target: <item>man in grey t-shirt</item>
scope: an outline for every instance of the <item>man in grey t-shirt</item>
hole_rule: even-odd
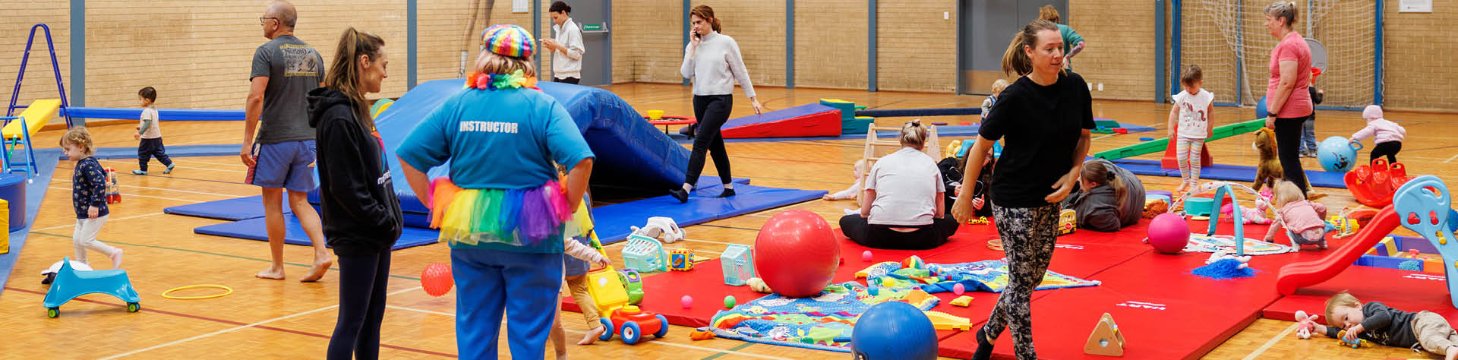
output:
[[[272,262],[269,268],[258,273],[257,277],[267,279],[284,279],[282,252],[286,233],[282,208],[283,192],[287,189],[289,206],[306,232],[315,250],[315,260],[310,274],[300,281],[309,282],[318,281],[332,264],[332,257],[326,250],[319,215],[307,201],[307,193],[314,190],[313,169],[315,158],[315,131],[308,124],[306,93],[322,85],[325,66],[321,57],[313,47],[292,35],[298,15],[293,5],[283,1],[269,3],[263,17],[259,18],[264,36],[271,40],[255,49],[250,78],[251,85],[246,107],[244,139],[240,157],[249,168],[245,182],[261,187]]]

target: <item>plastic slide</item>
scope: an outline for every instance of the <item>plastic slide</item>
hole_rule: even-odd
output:
[[[33,136],[47,123],[58,114],[62,102],[58,99],[41,99],[33,102],[21,113],[18,116],[24,119],[25,128],[30,132],[28,135]],[[3,128],[3,138],[10,139],[21,137],[22,129],[22,123],[19,121],[12,121]]]
[[[1309,286],[1329,280],[1350,266],[1368,250],[1372,248],[1399,226],[1400,222],[1399,216],[1392,206],[1387,206],[1380,211],[1355,237],[1339,248],[1334,249],[1324,258],[1317,260],[1287,264],[1281,268],[1277,280],[1278,291],[1283,295],[1293,295],[1297,289]]]

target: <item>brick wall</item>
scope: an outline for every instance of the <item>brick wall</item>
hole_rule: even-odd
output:
[[[8,21],[0,22],[0,87],[5,88],[5,95],[0,95],[0,101],[7,105],[10,100],[9,91],[15,82],[30,29],[36,23],[46,23],[50,28],[55,45],[64,87],[70,87],[70,30],[69,1],[59,0],[44,0],[40,1],[0,1],[0,12],[6,15]],[[36,99],[58,97],[48,51],[43,33],[37,32],[37,42],[33,45],[18,105],[24,105]]]
[[[713,0],[695,2],[692,6],[708,5],[713,8],[722,25],[723,34],[733,37],[740,47],[742,57],[754,85],[775,86],[784,86],[786,58],[785,39],[785,2],[780,0]]]
[[[878,85],[880,90],[947,92],[955,91],[957,66],[956,23],[956,2],[941,0],[916,0],[886,1],[878,1],[877,56]],[[943,20],[944,11],[950,14],[949,19]],[[812,32],[805,36],[814,36]]]
[[[486,25],[484,21],[477,21],[472,29],[467,29],[472,9],[469,1],[451,0],[422,0],[418,1],[417,40],[418,76],[420,82],[439,79],[456,78],[461,75],[461,50],[466,50],[466,67],[471,66],[478,52],[480,38],[479,33]],[[483,14],[484,10],[476,9],[477,14]],[[405,63],[400,63],[403,73]]]
[[[867,70],[868,14],[864,3],[829,0],[800,0],[795,2],[795,83],[797,87],[840,88],[866,89],[868,74]]]
[[[1451,25],[1458,21],[1458,10],[1452,2],[1434,1],[1433,13],[1397,13],[1399,0],[1385,0],[1384,30],[1385,48],[1385,92],[1385,106],[1392,109],[1458,111],[1458,102],[1453,102],[1454,94],[1458,92],[1458,70],[1447,58],[1446,54],[1452,50]]]
[[[1146,100],[1151,98],[1155,79],[1155,48],[1154,7],[1148,0],[1080,0],[1069,2],[1068,24],[1085,38],[1086,48],[1073,59],[1074,70],[1095,86],[1091,95],[1096,99]],[[1098,84],[1103,84],[1103,91],[1098,90]]]
[[[644,0],[613,0],[614,81],[669,83],[678,83],[682,81],[679,69],[683,56],[683,9],[681,1]],[[756,75],[755,69],[750,68],[751,73]],[[742,47],[744,40],[739,39]]]

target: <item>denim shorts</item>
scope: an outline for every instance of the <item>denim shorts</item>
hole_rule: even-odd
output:
[[[316,157],[315,140],[302,140],[268,144],[254,144],[252,151],[256,161],[255,165],[248,170],[246,182],[250,184],[266,188],[284,188],[293,192],[308,192],[316,189],[313,170]]]

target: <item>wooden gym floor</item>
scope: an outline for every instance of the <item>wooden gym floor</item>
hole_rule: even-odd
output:
[[[124,202],[113,206],[111,219],[99,235],[102,241],[125,250],[125,268],[144,299],[141,313],[126,313],[115,298],[93,294],[64,305],[60,319],[47,319],[40,304],[45,290],[37,274],[59,258],[73,254],[70,239],[74,221],[69,198],[71,163],[62,161],[12,275],[0,299],[0,353],[2,358],[245,358],[319,358],[324,354],[337,314],[337,272],[333,271],[320,283],[298,283],[313,257],[308,247],[286,246],[287,281],[256,280],[252,275],[268,265],[266,243],[192,234],[192,229],[219,221],[162,214],[164,207],[259,194],[257,188],[241,183],[245,170],[236,156],[175,158],[179,167],[172,175],[121,176]],[[447,246],[441,244],[394,251],[388,310],[383,326],[381,356],[387,358],[444,358],[456,355],[453,296],[431,298],[420,289],[417,276],[428,263],[449,262]],[[756,185],[840,191],[851,182],[851,164],[862,154],[862,140],[734,142],[728,145],[736,176],[752,178]],[[689,328],[674,327],[669,337],[629,347],[616,340],[589,346],[568,345],[570,356],[600,358],[844,358],[844,354],[726,340],[689,341]],[[1384,348],[1353,350],[1335,346],[1326,340],[1301,341],[1292,336],[1292,322],[1260,319],[1209,354],[1206,358],[1365,358],[1424,357],[1406,349]],[[1388,117],[1406,126],[1410,134],[1400,157],[1413,174],[1438,174],[1451,184],[1458,180],[1458,145],[1449,143],[1458,115],[1389,112]],[[935,94],[805,89],[760,88],[766,109],[780,109],[831,96],[878,108],[966,107],[979,105],[982,97]],[[781,208],[689,227],[686,246],[707,257],[716,257],[726,244],[749,244],[768,215],[785,210]],[[1168,106],[1146,102],[1097,101],[1094,115],[1161,129],[1155,132],[1124,135],[1096,135],[1092,152],[1138,142],[1139,137],[1162,137]],[[689,88],[675,85],[627,84],[608,87],[639,110],[664,109],[669,114],[691,114]],[[241,124],[234,122],[170,122],[163,125],[168,146],[240,143]],[[1218,163],[1252,165],[1256,162],[1248,134],[1209,144]],[[1363,125],[1357,112],[1319,112],[1317,137],[1346,136]],[[232,295],[208,300],[166,300],[159,295],[165,290],[191,284],[221,284],[234,288]],[[100,147],[135,147],[130,122],[92,126]],[[788,207],[815,211],[833,223],[851,203],[814,200]],[[1252,109],[1218,108],[1214,119],[1219,125],[1254,118]],[[1319,189],[1328,205],[1337,208],[1354,203],[1346,190]],[[569,340],[575,341],[588,326],[577,313],[564,316]],[[1171,190],[1177,178],[1144,178],[1147,188]],[[123,159],[102,162],[124,174],[137,167],[135,160]],[[54,146],[61,131],[48,129],[34,141],[42,147]],[[747,99],[736,99],[735,116],[751,113]],[[957,125],[971,117],[932,118]],[[92,254],[98,268],[109,268],[103,255]],[[882,118],[881,126],[893,126],[906,119]],[[608,246],[618,265],[621,246]],[[1308,170],[1317,166],[1314,160],[1306,159]]]

